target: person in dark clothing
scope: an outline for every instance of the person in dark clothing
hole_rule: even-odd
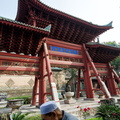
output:
[[[63,110],[60,110],[58,106],[56,105],[55,101],[48,101],[50,102],[43,103],[40,107],[40,111],[42,119],[43,120],[80,120],[78,118],[68,113]]]

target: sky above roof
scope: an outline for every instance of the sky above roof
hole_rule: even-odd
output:
[[[118,43],[120,43],[120,7],[120,0],[42,0],[40,1],[51,7],[66,13],[84,20],[90,22],[91,22],[94,24],[101,25],[105,25],[113,21],[113,29],[109,30],[101,35],[99,37],[100,42],[115,41]],[[16,15],[17,13],[18,0],[0,0],[0,16],[15,20]]]

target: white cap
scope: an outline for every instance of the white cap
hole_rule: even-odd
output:
[[[55,101],[50,101],[45,103],[44,103],[40,106],[40,110],[41,114],[46,114],[51,112],[58,108],[58,106],[57,106]]]

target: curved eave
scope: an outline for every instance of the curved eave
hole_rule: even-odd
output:
[[[106,45],[99,44],[95,43],[97,44],[88,45],[88,43],[86,46],[91,57],[93,61],[93,62],[100,63],[107,63],[113,60],[119,56],[120,54],[120,48],[116,47],[114,47]]]
[[[5,24],[6,24],[18,27],[23,28],[37,32],[41,32],[45,34],[49,34],[49,31],[45,29],[37,27],[32,26],[21,22],[16,21],[9,19],[1,17],[0,18],[0,23]]]
[[[22,22],[33,25],[33,22],[36,22],[36,26],[38,26],[44,28],[50,24],[51,24],[51,31],[48,37],[59,40],[76,44],[80,44],[87,43],[93,40],[98,36],[108,30],[112,28],[112,22],[111,22],[107,25],[101,26],[95,25],[93,24],[80,19],[67,14],[52,8],[44,4],[37,0],[19,0],[18,11],[17,15],[16,20]]]
[[[94,43],[90,42],[92,43],[88,43],[87,42],[86,47],[98,48],[102,47],[103,48],[114,50],[116,50],[120,51],[120,47],[116,47],[114,46],[101,44],[97,43]]]
[[[48,36],[49,32],[43,29],[32,27],[34,26],[28,26],[30,25],[19,23],[21,22],[14,21],[9,19],[1,18],[0,21],[0,51],[6,51],[8,53],[13,52],[17,54],[23,53],[21,54],[27,55],[31,54],[32,56],[36,56],[34,55],[38,54],[38,49],[41,47],[42,43],[42,39],[47,36]]]
[[[18,20],[22,22],[23,19],[25,15],[25,12],[27,12],[27,7],[24,5],[26,5],[24,0],[18,0],[18,4],[17,11],[16,19],[14,20],[17,20],[18,22]]]
[[[63,16],[70,19],[84,24],[87,25],[97,28],[111,28],[112,26],[112,24],[110,24],[111,22],[106,25],[100,26],[101,25],[96,25],[81,19],[74,16],[68,14],[64,12],[58,10],[50,7],[43,3],[38,0],[36,1],[37,0],[32,0],[39,6],[37,7],[42,6],[43,8],[44,9],[45,9],[49,11],[58,15]]]
[[[42,6],[43,10],[47,10],[47,11],[52,13],[53,14],[54,14],[67,18],[76,22],[78,22],[92,27],[102,29],[108,30],[112,28],[112,22],[111,22],[106,25],[104,25],[100,26],[102,25],[97,25],[93,24],[90,22],[88,22],[79,18],[73,16],[65,13],[61,11],[57,10],[46,5],[38,0],[30,0],[32,1],[23,0],[17,0],[19,1],[18,4],[18,10],[16,20],[22,20],[24,15],[25,15],[25,12],[27,12],[27,8],[25,4],[25,1],[26,1],[28,7],[29,2],[32,2],[37,8],[38,10],[40,6],[41,8]]]

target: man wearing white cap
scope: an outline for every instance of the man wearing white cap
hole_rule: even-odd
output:
[[[64,111],[59,109],[55,102],[56,101],[48,101],[50,102],[43,103],[40,107],[41,116],[43,120],[79,120],[79,119],[72,115]]]

